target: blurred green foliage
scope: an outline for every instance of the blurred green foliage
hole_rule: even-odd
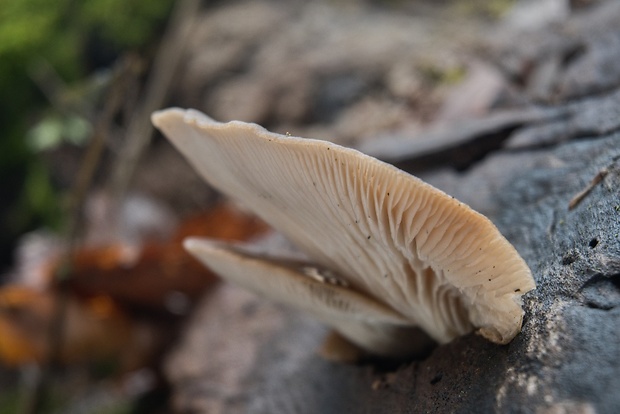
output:
[[[7,231],[13,236],[35,226],[52,224],[58,218],[57,197],[47,172],[37,156],[37,152],[58,143],[82,141],[89,128],[76,114],[64,114],[61,119],[52,111],[45,109],[50,104],[32,78],[32,73],[38,62],[46,62],[68,86],[78,83],[103,65],[110,64],[116,56],[126,50],[133,50],[143,54],[145,48],[155,40],[169,12],[174,0],[0,0],[0,104],[0,206],[0,238],[6,237]],[[0,240],[2,251],[7,251],[7,240]],[[49,117],[35,128],[46,112]]]
[[[127,414],[139,412],[136,402],[131,400],[131,398],[106,388],[105,384],[99,386],[95,386],[90,389],[92,395],[89,400],[88,394],[82,394],[82,403],[80,406],[80,400],[75,398],[75,387],[69,388],[64,384],[54,384],[48,392],[47,399],[36,412],[41,413],[63,413],[68,411],[79,412],[86,412],[84,408],[87,406],[87,412],[91,414]],[[0,414],[10,414],[30,412],[24,409],[30,404],[28,392],[23,388],[15,386],[1,390],[0,395]],[[84,392],[84,389],[79,390]]]
[[[172,0],[17,0],[0,0],[0,60],[3,70],[9,65],[17,63],[18,67],[25,60],[41,56],[49,60],[60,73],[72,76],[83,75],[79,63],[85,40],[95,32],[114,47],[119,49],[140,47],[150,40],[156,27],[160,25],[170,8]]]
[[[0,395],[0,414],[11,414],[20,412],[22,398],[19,391],[15,388],[11,388],[7,390],[5,389]]]

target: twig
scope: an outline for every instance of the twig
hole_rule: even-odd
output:
[[[62,112],[65,112],[69,109],[60,97],[63,95],[68,88],[66,84],[48,61],[42,57],[40,57],[32,64],[27,67],[28,74],[32,80],[38,87],[52,105],[57,108]]]
[[[608,173],[609,172],[607,168],[602,168],[596,175],[586,187],[581,191],[574,196],[570,201],[568,205],[568,210],[574,209],[592,190],[597,184],[601,182]]]
[[[192,26],[193,18],[199,11],[201,4],[201,0],[177,0],[168,25],[153,63],[151,73],[147,80],[145,88],[145,96],[142,104],[138,107],[130,121],[125,136],[125,142],[120,151],[112,170],[112,176],[109,186],[114,201],[119,205],[124,198],[138,163],[145,149],[150,142],[153,130],[150,120],[151,113],[160,108],[165,102],[183,51],[186,40]]]

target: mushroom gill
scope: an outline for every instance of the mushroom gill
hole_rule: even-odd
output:
[[[170,109],[153,114],[153,122],[171,141],[210,185],[252,209],[262,219],[284,234],[322,268],[329,269],[345,281],[349,305],[367,300],[357,308],[362,324],[353,322],[355,312],[333,318],[318,316],[349,339],[372,353],[403,356],[408,353],[395,345],[404,338],[403,328],[419,328],[440,344],[475,330],[491,341],[502,344],[509,342],[520,330],[522,319],[521,296],[535,287],[529,268],[513,247],[488,219],[443,192],[396,168],[359,152],[324,141],[285,136],[270,132],[257,125],[239,122],[219,123],[195,110]],[[223,277],[277,300],[307,309],[308,295],[314,295],[312,288],[280,291],[270,283],[271,294],[250,279],[259,277],[260,259],[249,260],[231,247],[193,240],[188,245],[189,250]],[[371,303],[399,320],[369,319],[364,310]],[[316,314],[324,311],[325,303],[315,300],[311,306]],[[298,277],[287,273],[291,286],[302,283]],[[240,268],[237,264],[244,260],[253,266]],[[279,266],[277,262],[269,261],[272,269]],[[222,254],[225,249],[236,254]]]

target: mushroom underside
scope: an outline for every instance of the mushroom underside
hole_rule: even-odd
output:
[[[439,343],[445,343],[476,328],[482,335],[496,343],[507,343],[519,332],[522,320],[521,295],[535,287],[528,267],[516,251],[488,219],[451,197],[416,178],[364,154],[324,141],[305,139],[271,133],[256,125],[237,122],[219,123],[196,111],[171,109],[153,115],[154,122],[186,157],[204,179],[217,189],[249,207],[264,220],[286,236],[319,266],[338,274],[358,296],[382,305],[407,321],[408,326],[418,326]],[[359,328],[366,333],[376,331],[378,337],[389,330],[378,330]],[[341,326],[340,331],[350,330],[349,336],[355,336],[356,329]],[[260,291],[263,295],[270,297],[269,291]],[[203,261],[212,267],[211,259]]]
[[[312,264],[280,258],[269,257],[250,253],[243,245],[226,243],[202,238],[190,238],[185,241],[185,248],[205,265],[228,281],[273,301],[305,311],[334,329],[354,344],[369,353],[381,356],[401,358],[421,355],[428,351],[434,341],[414,324],[384,304],[354,290],[340,277]]]

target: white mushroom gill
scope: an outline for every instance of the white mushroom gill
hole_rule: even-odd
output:
[[[239,122],[219,123],[194,110],[170,109],[153,114],[153,122],[187,158],[204,179],[221,192],[243,203],[268,223],[283,233],[319,265],[331,270],[347,281],[347,289],[392,311],[407,321],[406,325],[420,328],[437,342],[444,343],[475,329],[495,343],[508,343],[520,330],[522,318],[521,296],[535,287],[529,268],[516,251],[489,220],[441,191],[398,169],[359,152],[324,141],[298,138],[271,133],[257,125]],[[390,351],[390,345],[373,350],[373,334],[382,341],[402,342],[402,328],[391,331],[385,327],[401,326],[401,322],[373,321],[366,319],[363,326],[331,323],[342,334],[371,352],[403,354],[402,350]],[[210,267],[215,267],[213,249],[199,248],[200,242],[193,240],[188,248]],[[255,277],[246,268],[242,275],[219,274],[240,283],[241,279]],[[286,293],[272,294],[272,299],[287,302]],[[228,260],[239,260],[239,256],[231,255]]]
[[[224,243],[190,238],[185,241],[186,248],[215,272],[222,275],[229,281],[265,297],[307,312],[323,322],[331,326],[358,345],[377,354],[395,357],[404,357],[425,351],[430,344],[429,338],[417,329],[412,329],[411,323],[388,306],[382,303],[348,288],[339,282],[325,278],[318,269],[293,261],[262,257],[249,252],[242,247]]]

